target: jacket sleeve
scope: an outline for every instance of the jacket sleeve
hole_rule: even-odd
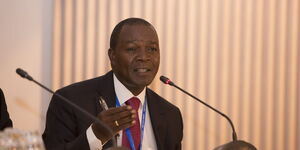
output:
[[[12,125],[13,125],[8,113],[6,104],[4,95],[1,89],[0,90],[0,112],[1,110],[0,114],[1,112],[0,116],[1,114],[0,119],[0,130],[2,130],[6,128],[7,127],[12,127]]]
[[[55,96],[53,96],[50,103],[47,113],[46,126],[43,136],[44,143],[47,150],[88,150],[89,146],[86,135],[86,129],[84,130],[79,130],[78,123],[74,110],[71,108],[69,106],[66,102],[62,101],[59,97]]]

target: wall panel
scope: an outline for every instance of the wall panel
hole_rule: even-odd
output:
[[[299,65],[300,54],[299,50],[300,28],[299,21],[299,0],[284,1],[276,0],[254,0],[250,1],[236,0],[221,1],[215,0],[166,0],[162,1],[154,0],[150,1],[144,0],[91,0],[87,1],[81,0],[56,0],[54,9],[53,42],[53,88],[57,89],[71,83],[101,75],[110,70],[110,64],[107,55],[110,35],[113,28],[119,21],[129,17],[139,17],[144,18],[153,24],[157,30],[159,36],[161,52],[161,65],[157,76],[164,75],[168,76],[179,85],[230,116],[235,124],[239,139],[251,142],[259,149],[279,150],[284,149],[296,150],[300,141],[299,120],[300,113],[299,108],[299,74],[300,70]],[[183,149],[210,149],[231,140],[231,130],[227,122],[222,118],[195,101],[176,90],[161,84],[157,77],[150,87],[181,109],[184,121],[184,132]]]

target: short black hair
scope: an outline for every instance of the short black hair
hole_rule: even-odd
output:
[[[130,18],[126,19],[118,23],[113,30],[110,38],[110,48],[114,49],[116,46],[118,41],[119,35],[123,26],[126,25],[141,25],[150,26],[154,28],[149,22],[143,19],[139,18]]]

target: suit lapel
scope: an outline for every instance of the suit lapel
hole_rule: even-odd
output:
[[[114,88],[113,79],[113,74],[112,71],[109,72],[103,76],[103,80],[102,78],[98,85],[97,92],[100,98],[101,95],[102,97],[106,102],[109,108],[110,107],[115,107],[116,103],[115,100],[116,96]],[[98,112],[99,113],[102,109]],[[97,103],[99,103],[98,101]]]
[[[103,76],[102,77],[98,84],[97,90],[96,88],[98,94],[98,98],[96,102],[97,106],[97,114],[101,112],[102,110],[102,108],[100,106],[99,99],[101,95],[104,100],[105,100],[109,108],[111,107],[115,107],[116,103],[115,100],[116,96],[114,88],[113,77],[113,72],[111,71],[109,72]],[[103,146],[103,150],[104,149],[111,147],[113,145],[112,140],[110,140]]]
[[[155,137],[158,150],[164,149],[163,148],[163,144],[165,139],[166,133],[166,125],[164,119],[164,115],[165,113],[163,108],[161,106],[163,105],[160,105],[160,99],[153,94],[148,88],[146,91],[146,92],[148,107],[152,125],[153,130]]]

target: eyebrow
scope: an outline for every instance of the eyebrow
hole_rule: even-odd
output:
[[[129,41],[125,41],[125,43],[130,43],[139,42],[141,40],[127,40]],[[153,44],[157,44],[159,42],[157,41],[150,41],[146,43]]]

